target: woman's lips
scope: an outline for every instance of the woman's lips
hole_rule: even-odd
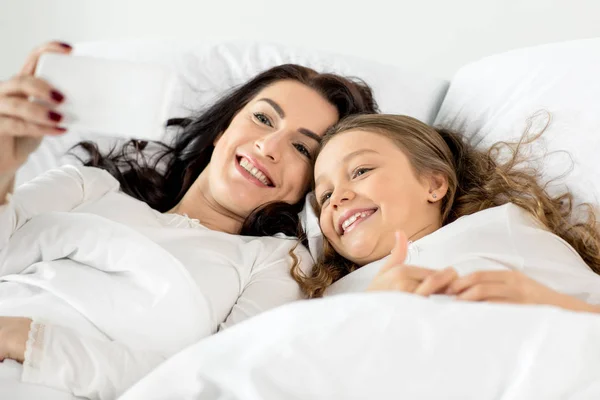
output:
[[[243,156],[237,156],[236,159],[236,168],[240,173],[243,176],[251,182],[255,184],[260,187],[266,188],[270,188],[274,187],[273,183],[265,171],[257,166],[254,162],[248,158]]]

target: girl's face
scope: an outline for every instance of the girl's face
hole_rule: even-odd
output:
[[[338,134],[327,143],[318,156],[315,167],[315,195],[320,207],[320,224],[323,234],[338,253],[360,266],[389,255],[395,243],[394,232],[402,229],[409,238],[437,229],[440,217],[440,207],[437,201],[443,197],[445,191],[439,184],[438,177],[418,177],[404,152],[390,139],[384,135],[365,131],[355,130]]]
[[[265,88],[236,115],[229,126],[215,142],[215,148],[208,169],[208,189],[212,197],[223,207],[241,218],[247,217],[255,208],[270,202],[281,201],[293,204],[301,200],[308,189],[312,172],[312,163],[321,138],[326,130],[338,121],[338,110],[318,93],[312,89],[294,81],[280,81]]]

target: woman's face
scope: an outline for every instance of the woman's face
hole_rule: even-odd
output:
[[[279,81],[265,88],[235,116],[229,126],[215,142],[215,147],[209,166],[208,182],[211,195],[219,204],[238,216],[245,218],[257,207],[273,201],[281,201],[293,204],[299,202],[308,189],[312,172],[313,157],[324,132],[338,120],[338,110],[317,92],[295,81]]]
[[[321,208],[320,225],[324,235],[337,252],[346,258],[360,265],[366,264],[389,255],[395,243],[394,231],[403,230],[410,237],[429,228],[433,221],[439,220],[439,206],[431,203],[434,192],[430,179],[419,179],[404,152],[390,139],[383,135],[358,130],[341,133],[330,140],[318,156],[315,167],[315,194]],[[441,198],[445,192],[436,194],[436,198]]]

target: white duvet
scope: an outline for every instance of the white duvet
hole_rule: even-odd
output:
[[[363,294],[338,295],[323,299],[295,303],[270,311],[192,346],[167,361],[123,395],[120,400],[212,399],[216,400],[369,399],[527,399],[600,399],[600,317],[592,314],[570,312],[547,306],[518,306],[456,302],[444,297],[426,299],[414,295],[397,293]]]

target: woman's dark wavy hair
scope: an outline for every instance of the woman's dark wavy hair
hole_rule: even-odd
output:
[[[115,147],[106,154],[102,154],[97,144],[87,141],[79,143],[74,149],[81,148],[88,156],[83,165],[104,169],[119,181],[123,192],[146,203],[155,210],[165,212],[175,207],[210,161],[214,148],[213,143],[218,136],[227,129],[235,115],[263,89],[279,81],[296,81],[316,91],[337,108],[340,119],[350,115],[377,112],[377,106],[369,86],[362,81],[327,73],[319,73],[309,68],[292,64],[285,64],[264,71],[246,83],[232,90],[194,119],[180,118],[168,120],[167,126],[182,128],[172,144],[155,143],[159,151],[149,158],[143,153],[149,143],[132,139],[119,148]],[[299,237],[305,243],[304,234],[297,215],[304,203],[291,204],[275,202],[259,206],[244,221],[240,234],[254,236],[271,236],[278,233]]]

